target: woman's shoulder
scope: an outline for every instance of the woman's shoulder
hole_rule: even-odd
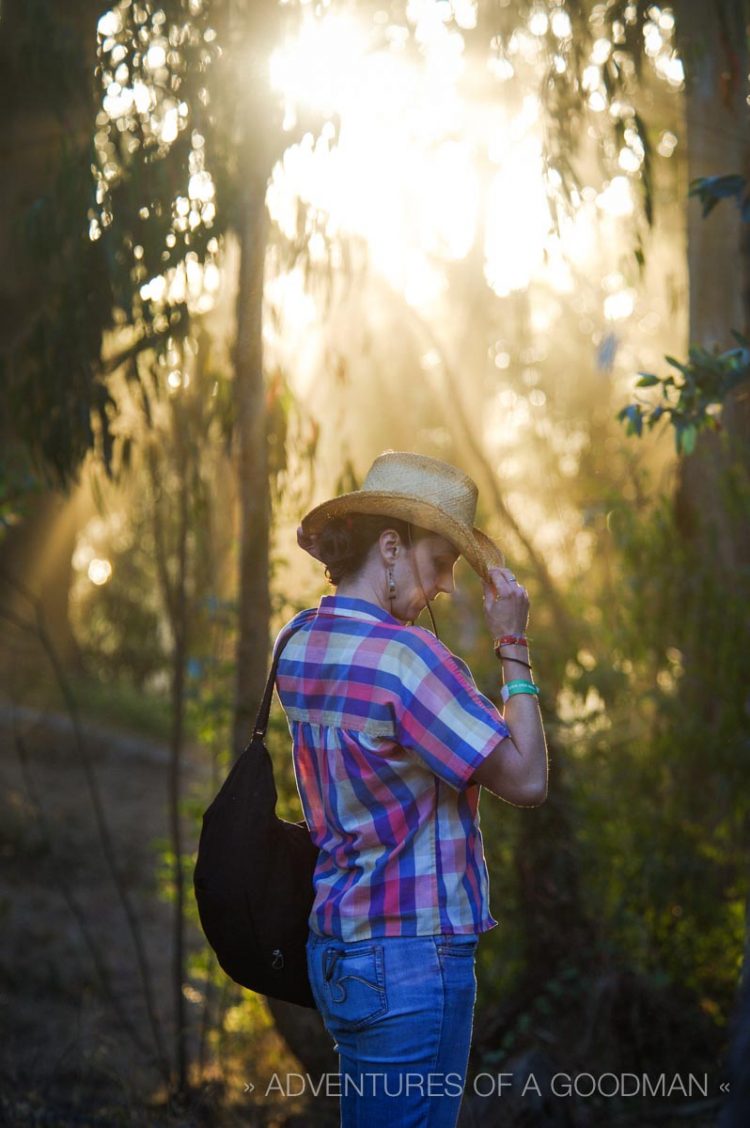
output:
[[[429,691],[430,695],[445,696],[445,700],[466,701],[466,693],[476,703],[478,691],[474,678],[468,665],[427,629],[411,625],[394,632],[389,653],[389,664],[401,687],[408,692],[419,694]]]
[[[412,657],[421,660],[430,667],[441,664],[451,664],[461,662],[447,646],[430,631],[425,628],[414,625],[404,625],[391,635],[391,645],[400,651],[405,660]]]
[[[281,628],[276,637],[274,644],[274,652],[278,648],[279,644],[284,640],[288,639],[306,625],[314,620],[316,613],[316,608],[309,608],[298,612]]]

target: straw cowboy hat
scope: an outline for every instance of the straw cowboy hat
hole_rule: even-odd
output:
[[[489,580],[489,569],[505,566],[502,553],[489,537],[474,526],[478,492],[477,486],[470,477],[455,467],[441,460],[409,452],[387,451],[376,458],[359,490],[344,494],[318,505],[303,518],[302,529],[305,538],[312,538],[320,533],[328,521],[354,514],[382,515],[399,519],[445,537],[467,561],[482,580]]]

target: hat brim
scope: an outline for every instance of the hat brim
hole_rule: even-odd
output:
[[[498,546],[481,530],[464,525],[430,502],[417,499],[411,496],[392,492],[362,490],[344,494],[318,505],[303,518],[302,527],[305,534],[312,537],[318,535],[330,520],[355,514],[378,515],[402,520],[447,538],[483,581],[490,581],[489,569],[504,567],[504,558]]]

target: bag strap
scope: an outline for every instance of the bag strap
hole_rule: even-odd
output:
[[[264,738],[268,725],[272,698],[279,661],[283,650],[290,638],[317,614],[315,609],[310,609],[310,611],[301,613],[306,616],[291,627],[279,640],[276,646],[268,678],[253,729],[253,738]]]

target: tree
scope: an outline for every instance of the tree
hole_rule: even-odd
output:
[[[750,173],[750,132],[747,105],[748,84],[747,7],[741,0],[707,6],[689,0],[680,7],[678,27],[688,77],[686,117],[691,180],[737,173],[746,178]],[[750,395],[744,386],[730,396],[723,414],[725,433],[702,436],[694,456],[683,461],[678,495],[686,535],[700,545],[710,565],[730,585],[750,566],[750,464]],[[704,221],[694,200],[689,211],[690,337],[708,348],[727,347],[733,329],[746,334],[750,328],[750,228],[737,208],[722,206]],[[750,1023],[749,964],[750,932],[746,932],[744,968],[736,1007],[734,1043],[729,1060],[731,1088],[721,1123],[725,1126],[744,1124],[750,1111],[749,1076],[745,1036]],[[696,667],[704,667],[698,652],[689,657]],[[712,707],[706,700],[693,706],[709,711]],[[750,892],[745,927],[750,931]],[[720,686],[705,686],[707,693],[720,691]],[[750,850],[746,831],[745,850]],[[744,623],[745,638],[750,640]]]
[[[746,10],[741,1],[708,6],[689,2],[680,6],[678,30],[687,73],[686,116],[690,183],[709,177],[738,172],[746,176],[750,170],[750,135],[746,99],[747,87]],[[690,323],[690,339],[710,350],[727,348],[733,343],[732,330],[746,334],[750,325],[748,300],[750,239],[738,208],[724,206],[717,209],[704,221],[697,198],[688,207],[688,239]],[[750,561],[750,534],[735,520],[720,497],[719,480],[726,477],[733,461],[747,473],[750,465],[745,442],[750,431],[750,397],[742,387],[728,398],[724,419],[724,442],[717,435],[704,436],[697,457],[683,461],[679,494],[686,534],[699,536],[716,551],[716,562],[729,576]]]
[[[68,483],[95,437],[91,414],[102,416],[108,400],[100,369],[100,323],[109,324],[107,267],[101,249],[88,241],[82,219],[89,190],[94,43],[91,31],[101,4],[90,0],[62,13],[44,0],[29,4],[8,0],[0,17],[0,86],[7,109],[5,167],[0,225],[0,259],[5,265],[0,286],[0,377],[4,386],[0,408],[0,511],[5,529],[0,528],[2,569],[9,575],[23,578],[37,593],[56,648],[69,661],[77,661],[77,650],[67,617],[67,602],[71,576],[70,559],[86,505],[72,504],[55,489]]]

